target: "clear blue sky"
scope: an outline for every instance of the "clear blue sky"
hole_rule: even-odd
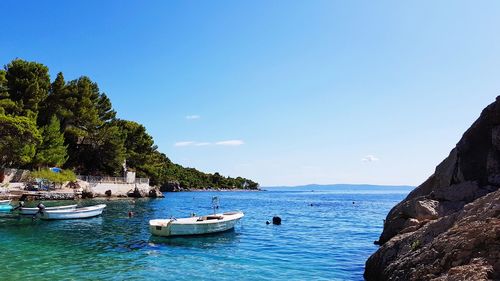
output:
[[[0,46],[0,63],[5,64],[17,57],[44,63],[50,68],[52,78],[61,70],[68,81],[83,75],[90,76],[111,99],[119,117],[143,123],[161,150],[175,162],[209,172],[218,171],[226,175],[250,177],[264,185],[295,185],[313,183],[419,184],[429,176],[487,104],[491,103],[500,92],[500,1],[269,1],[0,1],[2,28]]]

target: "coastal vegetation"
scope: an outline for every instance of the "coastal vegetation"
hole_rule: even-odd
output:
[[[98,84],[85,75],[67,82],[62,72],[58,73],[54,81],[50,80],[48,67],[40,63],[16,59],[6,65],[0,72],[0,168],[11,167],[46,171],[39,169],[55,166],[71,170],[79,174],[116,176],[122,174],[124,160],[129,169],[135,170],[138,177],[150,177],[152,185],[161,186],[174,183],[183,188],[192,188],[257,189],[259,184],[251,180],[239,177],[235,178],[225,177],[218,173],[210,174],[173,163],[166,155],[160,152],[144,126],[133,121],[118,119],[110,101],[106,94],[100,91]]]
[[[62,185],[65,182],[71,181],[75,181],[76,180],[76,176],[74,172],[70,170],[66,169],[67,170],[62,170],[59,172],[54,172],[47,168],[46,168],[35,171],[31,172],[30,172],[29,176],[32,180],[39,179],[43,179],[49,183],[58,185]]]

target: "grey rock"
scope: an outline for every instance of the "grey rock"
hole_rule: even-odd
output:
[[[367,260],[364,277],[368,280],[480,280],[500,278],[500,204],[500,104],[500,95],[496,101],[485,108],[479,117],[465,133],[446,159],[439,164],[433,174],[390,211],[385,221],[383,231],[378,242],[382,246]]]
[[[129,191],[127,194],[128,197],[139,198],[147,197],[149,195],[144,190],[140,189],[137,187],[133,188],[135,189]]]
[[[159,188],[154,187],[150,189],[148,196],[152,198],[164,198],[164,196],[162,192],[161,192]]]

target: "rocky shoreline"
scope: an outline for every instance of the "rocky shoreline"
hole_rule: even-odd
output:
[[[12,190],[7,193],[0,194],[0,200],[8,199],[24,201],[63,200],[91,199],[94,198],[98,199],[121,198],[163,198],[165,197],[164,193],[173,192],[248,192],[263,191],[259,189],[222,189],[218,188],[214,189],[207,188],[203,189],[193,189],[181,188],[173,190],[174,191],[161,190],[157,187],[141,188],[136,187],[124,192],[114,192],[110,189],[103,192],[98,192],[87,189],[83,189],[82,191],[78,191],[75,189],[65,189],[49,191],[27,191],[19,189]]]
[[[7,199],[23,201],[48,200],[46,201],[61,200],[75,200],[82,197],[77,196],[74,192],[33,192],[18,191],[10,193],[12,192],[0,195],[0,200],[7,200]]]
[[[111,198],[115,199],[124,198],[165,198],[164,194],[158,191],[159,190],[152,189],[149,194],[145,194],[141,192],[133,192],[127,195],[119,195],[115,196],[109,195],[95,194],[88,192],[84,192],[80,194],[73,192],[49,191],[27,192],[20,192],[8,193],[0,195],[0,200],[5,200],[9,199],[17,201],[48,201],[67,200],[90,199],[107,199]]]
[[[500,280],[500,100],[498,96],[496,101],[484,109],[479,118],[465,133],[447,158],[437,166],[434,174],[426,181],[410,193],[407,197],[390,211],[385,221],[383,231],[377,243],[382,246],[367,260],[364,274],[365,280]]]

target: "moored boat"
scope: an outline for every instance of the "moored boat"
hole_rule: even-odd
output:
[[[12,206],[7,204],[8,205],[3,204],[5,205],[0,205],[0,212],[4,213],[6,212],[10,212],[12,210]]]
[[[41,219],[48,220],[53,220],[76,219],[80,219],[89,218],[101,215],[103,211],[106,206],[105,204],[98,204],[100,205],[91,206],[80,208],[73,209],[53,210],[42,209],[37,213]]]
[[[225,212],[227,213],[216,214],[198,217],[194,217],[174,219],[160,219],[150,220],[149,224],[150,232],[154,235],[167,237],[171,236],[194,235],[208,234],[226,231],[234,228],[235,224],[244,216],[244,212]]]
[[[36,215],[39,211],[40,210],[38,207],[30,208],[25,207],[22,207],[18,208],[20,214],[25,215]],[[77,205],[73,205],[58,206],[52,207],[45,207],[44,210],[47,211],[66,210],[72,210],[76,209]]]
[[[11,202],[11,200],[0,200],[0,205],[9,205]]]

